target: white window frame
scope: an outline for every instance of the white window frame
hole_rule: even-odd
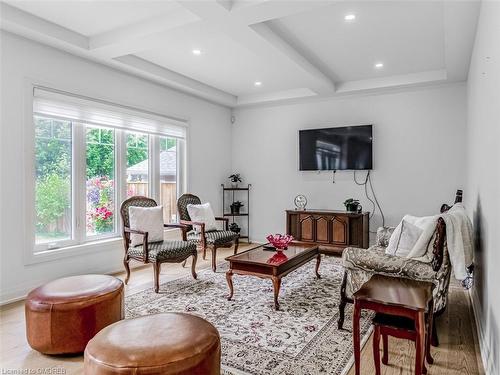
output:
[[[119,211],[121,202],[126,199],[126,132],[148,134],[149,171],[148,180],[148,186],[149,196],[158,201],[159,197],[160,177],[158,161],[160,149],[159,144],[159,137],[177,138],[164,134],[153,134],[143,130],[125,128],[121,129],[114,128],[115,136],[115,231],[109,234],[86,236],[86,150],[85,123],[71,120],[72,124],[72,193],[73,239],[69,240],[57,241],[58,246],[49,249],[47,244],[36,244],[35,239],[36,228],[35,197],[35,135],[33,101],[33,93],[35,88],[42,84],[27,79],[25,87],[25,124],[24,133],[26,157],[25,164],[27,166],[24,187],[26,222],[24,254],[25,264],[32,264],[98,251],[109,251],[122,248],[122,227],[121,216]],[[183,120],[186,128],[184,138],[178,138],[183,145],[177,149],[177,196],[187,191],[187,185],[188,163],[187,159],[188,135],[189,129],[187,120]],[[109,128],[109,126],[90,123],[88,125]],[[115,104],[131,108],[130,104]],[[136,108],[140,111],[148,112],[148,109]],[[55,116],[45,115],[47,119]],[[179,117],[171,117],[178,121]],[[73,95],[86,95],[79,93]]]

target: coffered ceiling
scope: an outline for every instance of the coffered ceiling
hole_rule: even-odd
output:
[[[143,0],[125,1],[25,1],[5,0],[0,3],[1,28],[38,41],[221,104],[232,107],[311,97],[331,96],[362,91],[462,81],[466,80],[475,31],[479,5],[477,1],[288,1],[284,0],[156,1]]]

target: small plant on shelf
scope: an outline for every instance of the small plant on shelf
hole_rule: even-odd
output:
[[[236,174],[233,174],[228,177],[231,183],[233,188],[236,188],[238,186],[238,182],[242,182],[242,179],[239,173],[234,173]]]
[[[244,206],[244,204],[243,203],[239,201],[234,201],[230,206],[231,210],[231,214],[239,214],[240,212],[240,208]]]
[[[229,229],[233,232],[238,233],[240,233],[241,229],[238,225],[238,224],[234,222],[229,225]]]
[[[359,200],[351,198],[344,200],[344,206],[345,206],[347,211],[350,212],[360,212],[362,207],[361,206],[359,203]]]

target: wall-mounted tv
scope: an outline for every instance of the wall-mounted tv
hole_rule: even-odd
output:
[[[358,126],[337,127],[316,129],[299,130],[299,170],[304,171],[341,170],[368,170],[372,169],[372,125],[362,125]]]

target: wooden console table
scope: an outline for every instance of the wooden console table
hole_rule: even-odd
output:
[[[343,211],[321,210],[286,210],[286,232],[294,237],[296,241],[317,244],[321,253],[328,254],[341,254],[344,248],[350,246],[364,248],[368,248],[369,242],[369,212],[354,213]]]

